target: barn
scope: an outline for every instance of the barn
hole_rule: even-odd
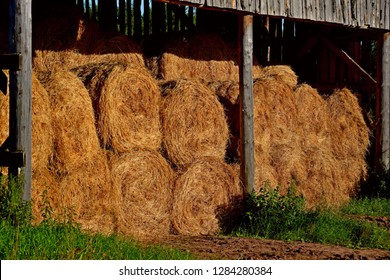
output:
[[[171,222],[177,232],[196,234],[214,233],[218,223],[208,215],[215,215],[215,210],[206,207],[218,203],[225,204],[240,193],[254,191],[261,180],[286,184],[292,176],[303,185],[329,186],[329,189],[301,190],[315,204],[319,197],[326,197],[329,204],[341,197],[349,197],[355,190],[355,186],[364,175],[366,166],[389,165],[390,152],[390,53],[390,4],[389,0],[371,1],[342,1],[262,0],[258,1],[150,0],[64,0],[54,3],[44,0],[8,0],[1,3],[0,40],[10,42],[0,46],[0,68],[10,72],[0,72],[0,90],[9,96],[9,109],[4,105],[0,110],[9,114],[9,136],[0,139],[0,166],[7,167],[10,174],[23,174],[25,185],[24,200],[34,197],[34,175],[49,178],[50,172],[55,174],[50,184],[67,186],[53,191],[52,195],[75,205],[86,228],[93,228],[97,218],[109,212],[114,221],[121,221],[119,231],[135,235],[141,234],[127,229],[129,223],[144,233],[153,229],[164,231]],[[56,152],[46,155],[43,149],[34,157],[33,115],[44,111],[34,112],[33,88],[38,83],[47,91],[55,92],[55,96],[48,95],[51,110],[57,109],[50,122],[59,124],[50,132],[64,137],[50,142]],[[148,112],[148,116],[136,123],[138,117],[122,110],[116,116],[113,111],[138,95],[126,83],[127,79],[136,87],[143,105],[131,110]],[[183,219],[187,210],[176,206],[190,205],[202,197],[205,218]],[[181,120],[196,113],[211,120],[198,125],[196,118],[191,119],[196,137],[185,133],[190,129],[186,122],[180,135]],[[159,178],[159,184],[141,182],[123,172],[142,175],[149,171]],[[216,185],[212,193],[209,189],[194,190],[191,186],[199,184],[197,177],[202,177],[207,185]],[[67,130],[65,125],[89,120],[91,124],[88,129],[71,127]],[[87,108],[83,100],[91,102],[90,108],[59,113],[63,107],[76,106]],[[107,202],[94,204],[88,209],[82,206],[85,201],[98,201],[107,196]],[[46,159],[44,172],[34,169],[41,157]],[[132,182],[126,195],[120,191],[126,179]],[[148,194],[164,196],[164,202],[147,199]],[[110,94],[115,88],[119,84],[125,95]],[[183,189],[177,196],[177,202],[171,200],[171,192]],[[128,212],[143,212],[141,217],[129,217]],[[102,183],[108,176],[94,176],[110,172],[110,183]],[[204,142],[193,140],[207,131]],[[88,194],[78,188],[81,184],[90,187]],[[72,98],[75,87],[86,87]],[[60,91],[59,83],[66,77],[70,77]],[[137,134],[140,123],[149,125]],[[96,182],[84,182],[85,177],[94,177]],[[340,122],[334,127],[335,119],[326,120],[336,115]],[[173,222],[165,212],[175,213]],[[75,141],[72,129],[81,138]],[[333,188],[335,182],[346,188]],[[188,143],[188,147],[176,147],[184,142]],[[135,186],[149,186],[141,191]],[[137,197],[143,207],[133,202]],[[89,173],[79,172],[84,166]],[[258,108],[274,108],[265,112]],[[77,76],[79,80],[72,82],[72,76]],[[341,110],[341,103],[349,105]],[[139,220],[150,221],[149,226]],[[324,110],[331,114],[323,117]],[[43,138],[34,143],[44,143]]]

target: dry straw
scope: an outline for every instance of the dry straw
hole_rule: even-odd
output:
[[[168,159],[179,167],[188,164],[201,157],[212,156],[221,159],[225,158],[226,147],[229,136],[229,132],[224,109],[214,93],[200,82],[193,80],[178,80],[165,83],[162,87],[164,97],[162,101],[161,110],[161,116],[163,136],[163,145],[166,151]]]
[[[98,40],[94,49],[86,53],[80,53],[77,49],[55,50],[35,50],[33,60],[33,67],[35,71],[47,71],[57,69],[69,70],[69,69],[83,66],[90,63],[99,63],[118,62],[135,64],[140,67],[144,66],[144,63],[141,50],[139,45],[128,37],[123,35],[119,35],[110,37],[102,35]]]
[[[66,71],[60,71],[49,73],[39,73],[39,79],[49,94],[52,113],[52,120],[54,135],[54,146],[55,150],[53,163],[58,172],[63,175],[81,168],[93,158],[99,151],[99,142],[96,131],[94,121],[94,115],[90,97],[82,82],[73,73]]]
[[[135,150],[119,155],[113,154],[110,159],[110,163],[115,200],[112,201],[113,207],[115,207],[117,215],[117,227],[120,232],[126,235],[130,235],[139,239],[164,235],[170,233],[170,218],[172,207],[172,188],[174,180],[174,173],[167,161],[158,152],[150,150]]]
[[[32,167],[33,171],[43,169],[48,167],[49,162],[51,162],[54,152],[54,141],[53,143],[54,136],[52,120],[50,101],[49,95],[45,89],[41,84],[33,72],[32,79]]]
[[[205,158],[197,160],[188,166],[179,176],[175,182],[174,189],[174,197],[172,217],[172,221],[173,227],[176,233],[188,235],[212,235],[220,233],[226,225],[226,222],[232,222],[233,218],[243,194],[243,190],[240,182],[238,173],[234,167],[219,159],[211,158]]]
[[[7,95],[4,95],[4,93],[0,91],[0,146],[6,140],[9,134],[9,90],[7,90]],[[8,80],[9,80],[9,75],[8,71],[3,71],[5,74]]]
[[[262,69],[261,77],[262,76],[271,77],[278,81],[280,83],[287,85],[292,89],[294,89],[298,84],[298,77],[291,67],[287,65],[273,65],[271,66],[267,66]]]
[[[159,110],[161,95],[157,84],[145,68],[137,65],[127,65],[120,63],[100,63],[98,64],[89,64],[73,70],[84,83],[88,90],[93,102],[98,132],[101,141],[104,146],[118,152],[126,152],[136,148],[140,148],[158,150],[161,145],[161,134]]]
[[[187,38],[178,38],[169,42],[165,49],[165,51],[160,60],[159,68],[162,79],[168,80],[172,80],[184,78],[191,79],[218,80],[234,80],[238,81],[239,77],[239,73],[237,53],[236,48],[233,44],[222,39],[218,34],[208,33],[196,34]],[[259,66],[254,66],[253,71],[256,77],[261,70]]]
[[[365,177],[367,172],[367,168],[365,158],[369,145],[370,132],[364,120],[363,114],[357,98],[352,92],[345,88],[340,90],[335,90],[331,96],[327,99],[327,103],[330,116],[332,120],[330,128],[332,142],[331,146],[334,156],[340,161],[344,176],[346,188],[352,193],[356,192],[359,181]]]

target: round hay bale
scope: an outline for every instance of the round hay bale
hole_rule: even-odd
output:
[[[349,157],[353,158],[357,157],[364,158],[368,148],[370,132],[365,122],[362,111],[357,98],[351,91],[344,87],[343,89],[334,91],[332,95],[327,99],[327,103],[332,125],[330,128],[332,137],[333,148],[336,155],[341,158],[345,158]]]
[[[84,162],[84,166],[80,166],[78,170],[73,170],[60,179],[58,193],[58,202],[62,209],[67,209],[72,211],[74,221],[80,224],[83,229],[93,232],[106,233],[112,233],[114,226],[114,217],[115,213],[114,206],[110,204],[116,198],[111,181],[111,176],[106,154],[106,152],[97,150],[89,159],[88,162]]]
[[[127,152],[135,148],[159,150],[161,145],[161,134],[159,110],[161,95],[157,83],[146,70],[146,68],[136,65],[127,65],[120,63],[100,63],[96,64],[90,64],[72,70],[83,82],[87,88],[92,100],[95,112],[98,133],[103,146],[112,149],[117,152]]]
[[[160,60],[160,75],[164,80],[188,79],[221,80],[239,80],[239,70],[237,60],[236,49],[235,45],[224,40],[219,34],[213,33],[198,33],[186,38],[178,38],[169,41]],[[261,67],[254,62],[253,72],[256,78],[261,71]]]
[[[267,66],[263,68],[262,67],[262,71],[261,76],[270,77],[274,78],[274,79],[280,83],[282,83],[288,85],[291,89],[295,89],[295,88],[298,84],[298,77],[291,67],[287,65],[273,65],[271,66]]]
[[[158,152],[150,150],[135,150],[119,155],[112,155],[110,162],[111,172],[114,191],[117,199],[112,202],[118,214],[117,219],[117,227],[120,232],[126,235],[130,235],[137,238],[144,238],[150,236],[162,235],[169,234],[170,228],[170,218],[172,207],[172,188],[174,180],[174,172],[166,160]]]
[[[99,153],[100,147],[94,122],[94,115],[91,100],[87,91],[82,82],[78,79],[76,75],[67,71],[58,71],[49,73],[41,73],[37,76],[49,95],[52,112],[52,120],[54,135],[54,149],[53,164],[58,173],[63,175],[81,168]]]
[[[352,92],[345,88],[340,90],[335,90],[331,96],[326,100],[331,121],[330,124],[331,146],[334,156],[340,161],[345,181],[344,185],[347,193],[356,193],[359,181],[367,176],[367,164],[365,158],[370,143],[369,139],[370,135],[369,129],[365,123],[361,108],[357,99]]]
[[[48,166],[48,165],[52,160],[54,152],[54,141],[53,143],[54,136],[49,95],[45,89],[41,84],[33,72],[32,79],[32,167],[33,171],[41,169]]]
[[[177,233],[187,235],[212,235],[220,233],[226,225],[227,221],[232,222],[236,208],[243,195],[243,191],[238,174],[233,167],[219,159],[211,158],[203,158],[197,160],[188,166],[188,168],[179,175],[175,182],[173,193],[174,197],[172,219],[173,228]]]
[[[209,156],[224,159],[226,150],[227,142],[229,138],[229,132],[225,114],[223,107],[211,90],[198,81],[192,80],[177,80],[166,84],[162,89],[164,97],[161,106],[161,115],[163,138],[163,145],[166,151],[168,159],[179,167],[190,163],[201,157]]]

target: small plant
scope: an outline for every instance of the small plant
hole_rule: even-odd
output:
[[[305,201],[303,196],[297,194],[297,190],[294,182],[292,181],[289,186],[286,195],[280,195],[280,187],[278,186],[272,189],[267,181],[258,193],[252,193],[248,195],[246,202],[246,210],[238,231],[242,231],[246,234],[260,236],[260,237],[281,239],[289,232],[304,227],[308,222],[308,215],[305,209]]]
[[[32,215],[31,206],[31,202],[23,201],[22,197],[23,193],[23,185],[21,179],[11,176],[0,176],[0,220],[10,222],[14,226],[18,226],[27,224],[31,221]]]

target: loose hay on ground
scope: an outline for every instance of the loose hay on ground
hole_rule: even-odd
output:
[[[242,197],[243,191],[237,171],[231,166],[219,159],[211,158],[204,158],[197,160],[188,166],[176,179],[173,192],[174,196],[172,219],[173,228],[178,234],[195,235],[212,235],[220,233],[224,228],[227,217],[232,223],[235,208]]]
[[[135,148],[159,150],[161,145],[161,134],[159,110],[161,95],[157,83],[151,76],[144,67],[139,66],[135,64],[127,65],[120,63],[99,63],[97,64],[90,64],[72,70],[83,82],[87,88],[92,99],[96,120],[98,133],[103,146],[112,149],[117,152],[127,152]]]
[[[171,225],[170,218],[172,207],[172,188],[174,180],[174,172],[168,163],[158,152],[150,150],[134,150],[127,153],[118,155],[114,154],[110,156],[110,165],[114,192],[116,196],[114,201],[112,201],[117,213],[117,227],[120,232],[126,235],[130,235],[137,238],[144,238],[144,237],[169,234]]]
[[[224,160],[229,132],[224,109],[214,93],[200,82],[193,80],[175,80],[162,85],[163,97],[161,108],[161,115],[163,138],[163,146],[166,151],[168,159],[179,167],[188,164],[201,157],[212,156]]]

